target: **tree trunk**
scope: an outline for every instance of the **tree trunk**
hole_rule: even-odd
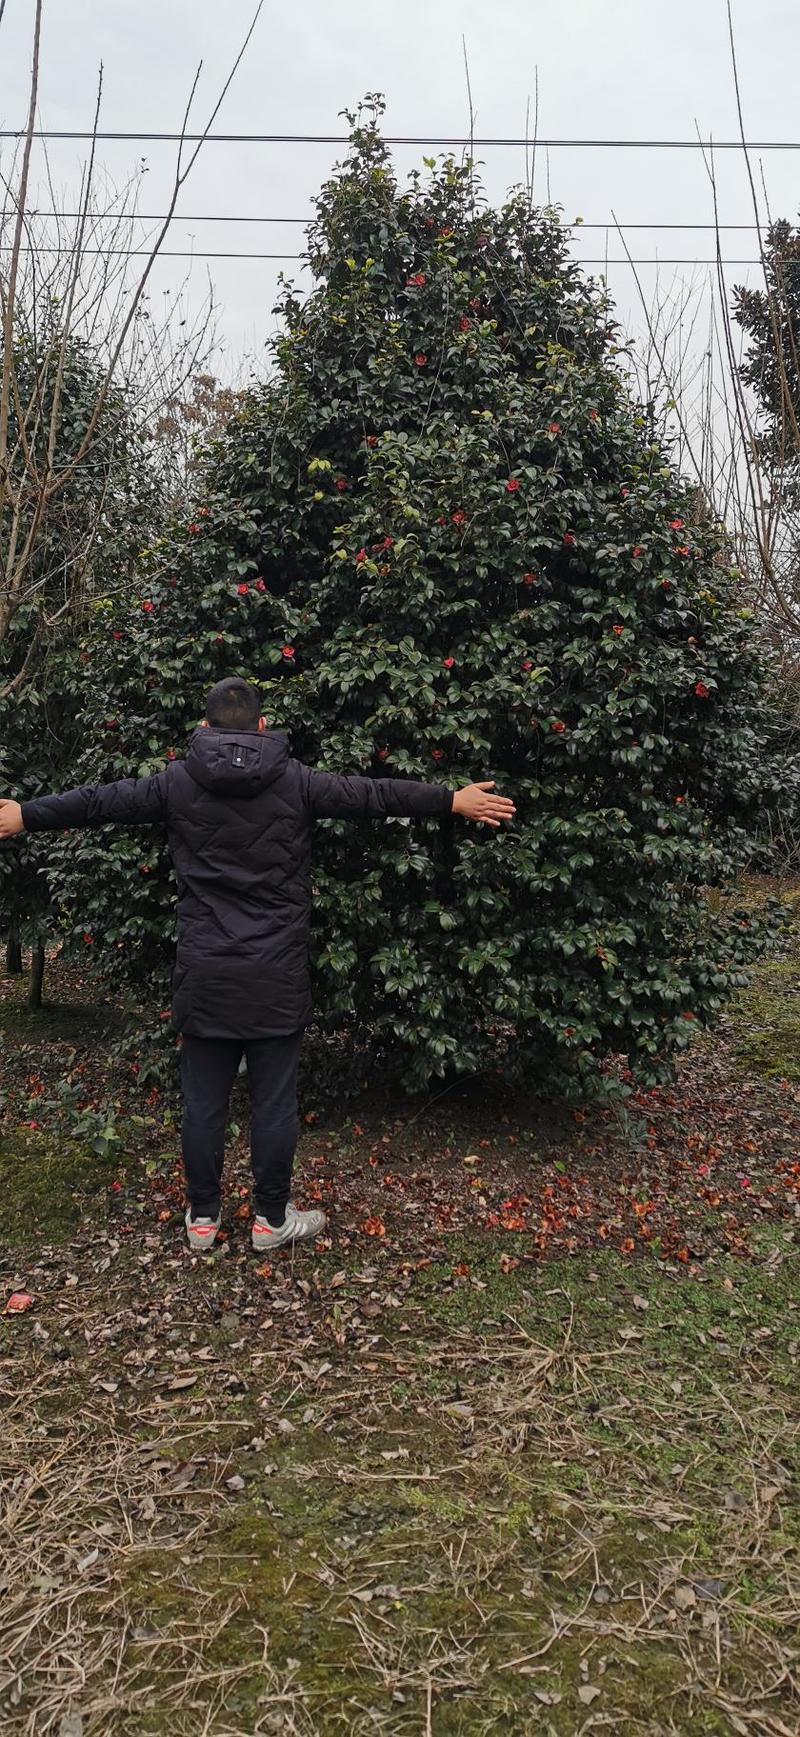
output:
[[[8,975],[19,975],[22,971],[22,950],[19,935],[15,928],[8,931],[6,943],[5,968]]]
[[[45,947],[43,942],[38,942],[32,949],[30,983],[28,1005],[31,1010],[38,1011],[42,1009],[42,996],[45,965]]]

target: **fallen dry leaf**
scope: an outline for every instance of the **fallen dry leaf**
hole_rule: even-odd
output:
[[[10,1295],[6,1303],[4,1311],[5,1314],[18,1313],[25,1312],[33,1306],[34,1298],[29,1293],[21,1292],[15,1292]]]

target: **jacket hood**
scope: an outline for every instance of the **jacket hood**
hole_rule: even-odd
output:
[[[284,773],[289,761],[288,738],[281,732],[229,732],[199,727],[193,736],[185,761],[186,768],[193,780],[205,789],[218,796],[246,798],[258,795]]]

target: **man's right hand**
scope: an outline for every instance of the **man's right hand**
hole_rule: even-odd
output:
[[[469,784],[454,793],[452,809],[453,814],[461,814],[467,819],[497,828],[502,821],[511,819],[516,812],[514,803],[509,799],[493,793],[495,789],[494,781]]]
[[[21,805],[14,800],[0,798],[0,840],[8,839],[24,831]]]

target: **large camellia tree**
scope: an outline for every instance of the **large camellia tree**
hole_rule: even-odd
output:
[[[351,155],[322,191],[309,241],[315,287],[305,300],[286,290],[274,369],[209,451],[202,494],[191,518],[147,558],[137,599],[104,615],[91,647],[89,747],[81,775],[102,778],[157,768],[182,749],[210,683],[240,672],[259,683],[272,721],[290,730],[297,752],[319,766],[449,782],[492,776],[517,801],[517,821],[503,836],[473,834],[452,823],[320,828],[317,842],[316,999],[320,1026],[347,1034],[419,1083],[437,1072],[495,1067],[551,1083],[598,1072],[608,1055],[624,1053],[644,1080],[661,1078],[669,1054],[721,1005],[754,942],[746,921],[700,891],[729,881],[743,856],[759,774],[759,664],[722,529],[693,521],[691,495],[626,386],[605,293],[581,275],[556,214],[517,194],[498,212],[482,203],[470,168],[445,161],[400,191],[378,130],[378,103],[354,117]],[[70,839],[63,871],[75,929],[117,979],[154,982],[167,964],[173,928],[169,870],[155,835],[104,833]]]

